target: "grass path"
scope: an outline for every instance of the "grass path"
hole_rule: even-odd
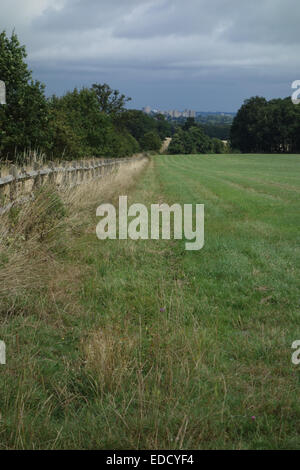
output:
[[[72,272],[72,277],[61,278],[53,290],[55,294],[49,305],[50,288],[35,299],[35,310],[30,304],[22,305],[23,313],[12,317],[2,326],[1,335],[11,347],[11,359],[2,378],[0,434],[3,448],[214,449],[299,448],[300,410],[299,398],[300,368],[291,363],[291,343],[300,338],[299,305],[299,215],[297,193],[300,188],[297,172],[300,165],[299,156],[160,156],[145,170],[136,187],[128,190],[129,202],[140,202],[148,205],[159,202],[205,203],[205,246],[200,252],[185,252],[183,241],[98,241],[95,236],[96,219],[94,215],[85,232],[72,237],[70,248],[64,255],[64,263]]]

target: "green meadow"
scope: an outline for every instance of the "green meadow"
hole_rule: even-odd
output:
[[[153,158],[127,188],[119,188],[112,194],[102,194],[97,203],[91,203],[70,227],[67,207],[64,224],[51,247],[44,247],[45,237],[39,242],[49,261],[44,284],[5,294],[1,302],[0,338],[7,344],[7,364],[0,367],[0,449],[300,449],[300,366],[292,363],[292,343],[300,338],[299,241],[300,155],[161,155]],[[119,194],[128,194],[129,204],[139,202],[149,206],[155,203],[205,204],[205,245],[200,251],[185,251],[184,240],[98,240],[95,235],[97,206],[103,202],[117,203]],[[0,267],[5,268],[7,261],[1,260]]]

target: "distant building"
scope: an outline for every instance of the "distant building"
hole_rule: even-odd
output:
[[[186,118],[190,118],[188,117],[195,118],[196,116],[196,112],[192,110],[186,109],[182,112],[179,111],[175,109],[176,110],[167,110],[169,111],[164,110],[160,110],[154,109],[152,110],[150,106],[147,106],[143,108],[143,112],[147,114],[161,114],[170,118],[175,119],[183,117]]]
[[[149,106],[147,106],[143,108],[143,112],[147,114],[150,114],[151,112],[151,107]]]

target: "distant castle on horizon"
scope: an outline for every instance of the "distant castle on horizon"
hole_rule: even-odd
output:
[[[178,118],[182,117],[187,118],[189,117],[194,118],[196,117],[196,112],[192,110],[187,109],[182,112],[181,112],[177,110],[168,110],[170,111],[158,110],[154,109],[152,110],[150,106],[147,106],[143,108],[143,112],[147,114],[160,114],[171,117],[172,118]]]

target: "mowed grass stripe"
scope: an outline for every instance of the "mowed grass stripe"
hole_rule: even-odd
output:
[[[284,275],[291,288],[297,285],[294,269],[299,257],[299,251],[297,247],[297,232],[294,217],[297,208],[278,204],[278,202],[259,200],[259,195],[245,194],[238,189],[229,188],[216,178],[204,175],[201,171],[199,188],[193,180],[197,179],[197,173],[193,170],[195,157],[185,157],[191,161],[191,168],[179,177],[174,175],[174,164],[168,174],[166,162],[159,160],[158,164],[162,164],[164,181],[167,191],[171,192],[179,187],[178,178],[186,183],[186,202],[191,202],[192,196],[195,201],[206,204],[206,243],[203,253],[207,250],[217,250],[220,259],[230,248],[234,247],[234,257],[245,260],[245,255],[257,261],[258,265],[264,267],[268,276],[275,274],[274,283],[279,272],[285,271]],[[205,194],[207,186],[214,197],[215,193],[220,199],[232,205],[232,209],[224,204],[218,204],[215,197],[209,200],[209,192]],[[193,258],[201,257],[201,264],[206,263],[201,254],[187,255]],[[175,201],[185,192],[181,185],[181,191],[177,191]],[[223,252],[218,250],[218,246],[223,246]],[[181,162],[178,167],[182,171]],[[215,210],[211,210],[213,206]]]
[[[240,213],[240,217],[249,219],[250,216],[255,218],[255,220],[260,219],[267,225],[271,219],[273,225],[278,221],[281,225],[283,230],[290,231],[290,225],[294,226],[300,223],[300,216],[297,205],[297,194],[290,195],[290,192],[285,192],[278,194],[271,193],[267,187],[262,194],[251,181],[247,180],[247,188],[243,187],[243,177],[240,182],[237,178],[233,182],[229,169],[227,178],[220,178],[216,169],[215,174],[212,170],[214,160],[211,161],[210,171],[206,171],[207,161],[209,157],[195,156],[191,156],[193,167],[185,167],[182,162],[186,161],[186,157],[180,157],[179,168],[183,173],[183,180],[190,179],[189,185],[194,187],[193,193],[203,197],[208,204],[210,198],[219,200],[218,211],[222,207],[228,207],[232,206],[236,211],[236,217]],[[183,185],[174,174],[174,178],[173,185],[179,188]],[[202,168],[198,171],[194,170],[194,165],[199,168],[202,163]],[[220,156],[219,159],[225,160],[228,157]],[[171,162],[170,173],[174,170]],[[199,188],[195,193],[195,183]],[[295,230],[291,231],[295,236]],[[278,217],[277,212],[281,215]]]
[[[254,178],[260,180],[263,175],[265,181],[276,184],[290,186],[292,180],[296,183],[290,189],[299,189],[299,172],[300,170],[299,157],[296,155],[225,155],[223,159],[221,155],[193,155],[189,156],[180,156],[181,161],[176,163],[179,165],[184,165],[187,157],[194,159],[193,165],[195,169],[200,167],[206,170],[206,173],[222,174],[227,176],[231,175],[235,175],[240,178],[244,176]],[[168,164],[172,165],[179,156],[169,156],[170,160]]]
[[[157,163],[161,170],[162,184],[172,202],[204,202],[206,206],[206,243],[202,252],[186,253],[184,266],[186,275],[193,280],[193,289],[199,302],[195,302],[195,310],[207,328],[221,330],[218,340],[223,346],[223,356],[230,356],[234,342],[241,349],[237,356],[241,364],[234,363],[233,368],[243,365],[247,356],[254,369],[249,374],[258,384],[262,379],[259,372],[261,367],[270,368],[268,373],[278,383],[288,377],[289,386],[297,394],[299,375],[291,366],[289,357],[291,340],[299,336],[299,249],[297,243],[299,222],[297,199],[292,197],[288,205],[285,201],[266,199],[262,195],[246,192],[241,188],[232,188],[219,178],[220,168],[226,166],[228,178],[241,167],[241,180],[248,174],[258,174],[267,181],[277,175],[288,178],[300,161],[299,156],[289,158],[267,157],[267,163],[263,162],[266,156],[222,156],[213,157],[193,156],[159,157]],[[236,376],[236,381],[230,385],[232,392],[240,381]],[[294,412],[299,422],[299,407],[295,404]],[[250,349],[256,341],[256,355]],[[282,367],[272,367],[272,359],[278,364]],[[206,303],[206,313],[202,308]],[[258,372],[255,376],[255,366]]]
[[[188,203],[193,196],[194,202],[206,203],[206,229],[209,233],[210,227],[215,228],[215,224],[220,222],[223,219],[222,223],[227,225],[224,235],[232,230],[239,231],[245,236],[245,230],[247,230],[247,238],[253,237],[255,241],[260,240],[263,236],[269,241],[271,237],[272,243],[280,240],[283,246],[288,242],[290,247],[294,248],[295,254],[300,253],[297,249],[297,242],[298,232],[296,228],[299,220],[299,213],[297,204],[289,205],[277,200],[264,200],[263,196],[256,193],[245,194],[242,189],[229,187],[224,182],[213,176],[207,175],[202,171],[199,175],[193,169],[195,157],[189,157],[191,164],[191,168],[180,176],[174,175],[172,167],[168,181],[168,187],[176,188],[179,187],[179,180],[185,181],[187,189],[186,192],[186,200]],[[164,162],[160,161],[165,170],[167,167]],[[271,243],[268,249],[273,249],[273,245]],[[181,161],[179,167],[182,172]],[[275,257],[280,256],[280,251]],[[286,237],[282,238],[283,232]],[[225,157],[220,155],[220,159]],[[274,246],[277,251],[278,246]],[[201,159],[201,155],[197,158]]]

